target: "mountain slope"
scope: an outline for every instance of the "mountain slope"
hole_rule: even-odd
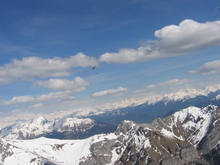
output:
[[[149,139],[151,147],[143,147],[142,150],[136,147],[140,140],[137,141],[135,137],[131,139],[130,145],[128,145],[126,150],[121,158],[119,159],[118,164],[122,164],[126,163],[131,162],[139,164],[153,164],[187,164],[191,163],[204,164],[209,164],[210,162],[205,158],[205,154],[210,154],[211,151],[219,145],[220,134],[216,131],[220,129],[220,125],[219,121],[220,117],[220,110],[213,106],[209,106],[202,109],[194,107],[190,107],[182,110],[166,118],[162,119],[158,119],[154,120],[152,124],[144,124],[140,126],[137,134],[143,134]],[[219,151],[219,147],[215,152]],[[142,156],[139,155],[142,153]],[[217,155],[219,156],[219,152]],[[144,131],[140,130],[143,129]]]
[[[62,165],[60,164],[67,165],[75,165],[79,164],[79,162],[84,160],[90,153],[89,149],[92,144],[100,141],[108,137],[110,139],[116,135],[110,134],[109,136],[97,135],[84,140],[59,140],[43,138],[43,137],[37,139],[27,140],[10,140],[0,139],[0,147],[1,155],[0,164],[3,165],[20,164],[25,165],[32,164],[36,165],[43,164]]]
[[[196,105],[198,107],[204,107],[211,104],[214,105],[218,106],[219,108],[220,106],[220,94],[219,94],[213,98],[211,98],[211,99],[204,102],[202,102]]]
[[[220,154],[220,109],[211,105],[204,108],[190,107],[177,112],[163,119],[157,119],[152,122],[152,124],[137,124],[131,121],[123,121],[118,127],[115,133],[95,135],[89,138],[81,140],[61,140],[42,138],[30,140],[9,140],[1,139],[0,144],[1,158],[0,160],[2,164],[6,165],[12,162],[23,162],[20,164],[33,164],[42,163],[46,164],[73,165],[77,164],[84,165],[94,165],[99,164],[103,165],[112,164],[120,165],[127,164],[147,164],[151,165],[158,164],[172,165],[189,164],[201,164],[205,165],[218,163]]]

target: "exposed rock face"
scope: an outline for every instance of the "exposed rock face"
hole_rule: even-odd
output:
[[[145,135],[145,137],[149,139],[151,147],[143,147],[141,151],[137,152],[136,143],[127,146],[127,150],[119,160],[116,164],[124,164],[128,163],[133,164],[177,164],[205,164],[216,163],[218,159],[219,153],[219,145],[220,135],[219,131],[220,127],[220,122],[219,117],[220,109],[212,106],[209,106],[202,109],[191,107],[178,112],[164,119],[158,119],[154,120],[152,124],[142,124],[137,132],[139,134]],[[142,163],[138,161],[142,159]]]
[[[74,165],[73,161],[78,162],[74,164],[87,165],[138,165],[185,165],[201,165],[218,164],[220,160],[220,109],[215,106],[208,106],[204,108],[189,107],[163,119],[155,119],[152,124],[137,124],[131,121],[123,121],[118,127],[115,133],[96,135],[83,140],[67,141],[53,141],[45,138],[45,139],[32,140],[33,142],[38,143],[39,147],[34,145],[33,147],[25,146],[29,141],[22,141],[0,140],[1,161],[0,164],[10,160],[10,156],[14,158],[22,152],[26,155],[27,162],[34,164],[45,162],[53,164],[66,165]],[[63,159],[56,155],[64,155],[64,159]]]

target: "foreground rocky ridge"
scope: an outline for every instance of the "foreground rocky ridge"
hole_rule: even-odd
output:
[[[203,108],[189,107],[163,119],[155,119],[152,124],[137,124],[131,121],[123,121],[118,127],[116,132],[108,134],[99,134],[83,140],[59,140],[43,138],[28,140],[12,140],[0,139],[0,153],[1,151],[0,164],[6,165],[13,161],[20,162],[23,164],[49,164],[70,165],[77,164],[84,165],[99,164],[103,165],[110,164],[120,165],[129,164],[147,164],[151,165],[158,164],[172,165],[189,164],[216,164],[219,162],[220,148],[220,109],[215,106],[211,105]]]
[[[220,148],[219,149],[220,139],[220,133],[219,135],[220,127],[220,109],[213,106],[209,106],[201,109],[194,107],[190,107],[181,111],[177,112],[169,117],[162,119],[157,119],[151,124],[144,124],[140,126],[136,134],[144,134],[149,140],[151,147],[143,147],[141,151],[137,146],[136,137],[134,136],[131,141],[123,155],[116,164],[124,164],[128,163],[133,164],[177,164],[175,165],[184,164],[218,164],[219,160]]]

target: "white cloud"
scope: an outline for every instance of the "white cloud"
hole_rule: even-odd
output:
[[[43,104],[42,103],[39,103],[35,104],[29,107],[29,109],[31,109],[34,108],[32,109],[38,108],[42,108],[43,106]]]
[[[56,77],[56,78],[60,77],[69,76],[73,74],[72,70],[71,72],[72,67],[84,67],[93,66],[98,64],[98,60],[96,58],[87,56],[82,53],[78,53],[77,55],[66,58],[55,57],[51,59],[45,59],[37,57],[26,57],[21,60],[15,59],[14,59],[8,64],[3,65],[5,66],[0,67],[0,83],[7,84],[12,82],[18,79],[27,80],[31,79],[35,77],[43,77],[41,78],[50,77]]]
[[[52,101],[54,100],[59,101],[67,99],[70,100],[70,99],[72,100],[77,98],[74,96],[72,96],[72,94],[73,92],[69,90],[65,90],[67,91],[55,92],[51,92],[51,93],[38,96],[35,100],[37,102],[41,102]]]
[[[23,96],[14,97],[10,100],[9,101],[5,100],[1,100],[1,105],[8,105],[24,103],[37,103],[34,106],[39,106],[42,104],[38,104],[38,103],[52,101],[56,101],[60,102],[61,101],[72,100],[76,100],[76,97],[74,96],[72,96],[74,92],[75,91],[67,90],[66,91],[54,92],[50,92],[52,93],[40,95],[35,98],[31,96],[27,95]]]
[[[216,61],[208,62],[199,67],[199,70],[192,70],[187,73],[194,74],[200,74],[204,75],[213,74],[220,73],[220,60],[214,60]]]
[[[123,49],[116,53],[106,53],[100,56],[100,61],[110,63],[123,63],[140,62],[169,57],[183,55],[191,52],[196,51],[212,46],[219,45],[220,43],[220,21],[208,22],[203,23],[199,23],[195,21],[187,19],[181,22],[178,26],[174,25],[170,25],[163,28],[155,32],[155,36],[160,40],[155,41],[151,44],[139,47],[137,50],[133,49]]]
[[[49,89],[54,90],[72,90],[76,92],[84,91],[86,86],[89,86],[90,85],[89,82],[88,82],[83,79],[79,77],[76,77],[75,79],[71,81],[72,80],[64,79],[50,79],[47,81],[37,81],[36,85],[44,86]]]
[[[126,88],[120,87],[117,89],[110,89],[103,91],[97,92],[92,95],[94,97],[98,97],[108,95],[115,95],[122,94],[128,91],[128,89]]]
[[[34,97],[27,95],[23,96],[13,97],[11,100],[7,101],[3,101],[3,104],[6,105],[17,104],[22,103],[29,102],[34,100]]]
[[[174,85],[178,84],[182,84],[191,81],[187,79],[172,79],[174,80],[170,80],[162,83],[159,83],[155,85],[153,85],[153,84],[146,87],[149,89],[156,88],[156,87],[168,85],[174,84]]]

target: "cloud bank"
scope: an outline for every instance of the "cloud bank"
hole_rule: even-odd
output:
[[[29,107],[27,108],[30,109],[40,108],[44,106],[42,103],[38,103],[33,105]]]
[[[109,95],[117,95],[122,94],[129,91],[128,90],[127,88],[120,87],[117,89],[110,89],[103,91],[97,92],[92,95],[93,97],[97,97]]]
[[[89,86],[90,85],[89,82],[88,82],[83,79],[79,77],[76,77],[75,79],[71,81],[72,80],[64,79],[50,79],[46,81],[37,81],[36,85],[44,86],[45,87],[52,90],[71,90],[77,92],[84,91],[86,86]]]
[[[51,59],[45,59],[38,57],[26,57],[21,60],[15,59],[12,60],[11,63],[5,65],[0,67],[0,83],[3,84],[8,84],[13,82],[14,81],[19,79],[24,80],[29,80],[35,77],[39,77],[43,78],[50,77],[57,77],[55,78],[69,76],[73,74],[72,67],[84,67],[93,66],[98,64],[98,60],[96,58],[87,56],[82,53],[78,53],[77,55],[66,58],[55,57]]]
[[[1,105],[9,105],[25,103],[34,103],[35,107],[33,108],[35,108],[40,105],[42,106],[43,104],[41,102],[58,101],[76,100],[77,99],[74,95],[73,97],[74,92],[69,90],[65,90],[67,91],[54,92],[50,92],[49,94],[38,95],[40,96],[35,97],[28,95],[22,96],[18,96],[14,97],[10,100],[1,100]]]
[[[170,25],[163,28],[159,30],[155,31],[155,35],[159,40],[154,41],[153,44],[149,44],[144,46],[142,46],[137,49],[122,49],[117,53],[112,53],[106,52],[108,53],[103,54],[99,57],[100,62],[113,63],[124,63],[141,62],[170,57],[182,55],[192,52],[201,50],[211,46],[215,46],[220,44],[220,21],[217,21],[201,23],[188,19],[181,22],[178,26],[174,25]]]
[[[69,90],[65,90],[67,91],[53,92],[52,92],[48,94],[39,95],[36,99],[35,97],[35,102],[42,102],[53,101],[57,100],[56,101],[73,100],[77,98],[76,97],[71,95],[73,94],[73,92]]]
[[[215,74],[220,73],[220,60],[214,60],[216,61],[208,62],[206,63],[201,66],[200,66],[198,70],[192,70],[187,73],[194,74],[203,74],[201,75]]]
[[[34,101],[34,97],[27,95],[23,96],[17,96],[12,98],[11,100],[7,101],[2,101],[3,103],[1,104],[6,105],[8,105],[22,103]]]
[[[65,91],[53,92],[48,93],[50,94],[45,94],[37,96],[38,97],[33,97],[29,95],[22,96],[18,96],[14,97],[10,100],[1,100],[1,105],[10,105],[24,103],[29,103],[34,104],[28,108],[36,108],[43,107],[42,101],[43,102],[55,101],[60,102],[71,101],[78,99],[72,95],[76,92],[80,92],[81,91],[73,90],[63,90]],[[120,87],[117,89],[110,89],[103,91],[97,92],[92,95],[92,97],[98,97],[108,95],[120,95],[126,93],[124,92],[128,92],[128,89],[126,88]]]

